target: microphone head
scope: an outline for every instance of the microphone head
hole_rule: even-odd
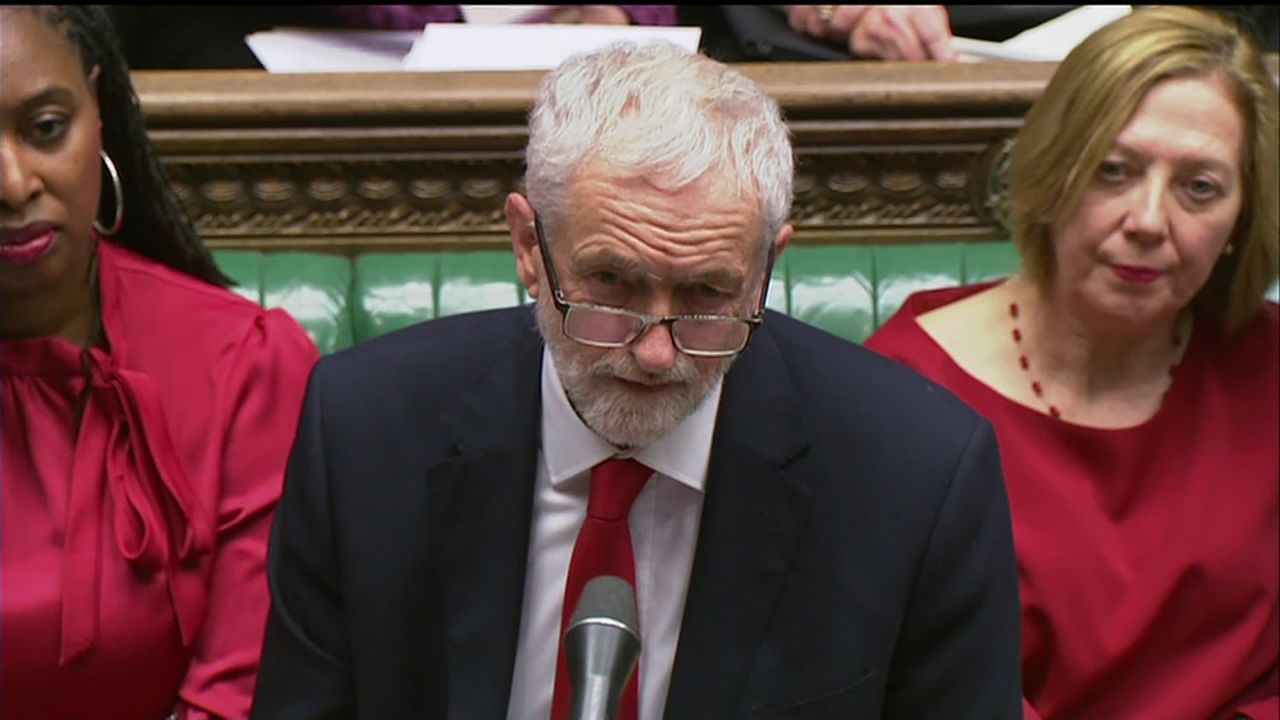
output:
[[[638,614],[634,590],[628,582],[621,578],[609,575],[602,575],[591,579],[585,584],[577,606],[568,626],[567,631],[584,622],[593,621],[604,621],[608,624],[616,623],[638,638]]]
[[[635,595],[632,586],[623,579],[613,576],[597,576],[586,583],[570,622],[563,635],[564,650],[572,691],[569,716],[573,720],[610,720],[617,717],[621,696],[632,676],[641,650]]]

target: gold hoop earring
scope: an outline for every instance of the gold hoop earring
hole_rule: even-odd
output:
[[[100,150],[100,156],[103,164],[107,171],[113,187],[115,203],[115,211],[113,221],[109,227],[104,226],[95,216],[93,223],[94,229],[103,236],[113,236],[120,230],[124,217],[124,205],[122,185],[117,168],[105,150]]]

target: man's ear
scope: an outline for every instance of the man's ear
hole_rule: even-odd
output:
[[[535,213],[530,203],[522,194],[514,192],[508,195],[505,205],[505,211],[516,261],[516,269],[519,280],[525,288],[529,298],[536,299],[540,290],[541,278],[540,272],[541,260],[535,228]]]
[[[778,234],[775,240],[775,251],[774,249],[775,263],[787,247],[794,232],[793,226],[789,223],[783,225]]]

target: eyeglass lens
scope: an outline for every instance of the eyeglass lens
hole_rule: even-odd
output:
[[[589,342],[620,346],[631,342],[641,331],[645,323],[644,318],[630,313],[578,306],[571,306],[565,318],[565,331],[570,337]],[[681,318],[672,322],[672,333],[677,344],[685,350],[709,352],[737,351],[743,345],[749,332],[749,323],[731,318]]]

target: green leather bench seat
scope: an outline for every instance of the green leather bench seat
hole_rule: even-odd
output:
[[[529,299],[516,278],[513,255],[507,249],[461,252],[367,252],[354,258],[317,252],[218,251],[214,257],[224,271],[239,283],[236,292],[265,306],[285,308],[293,314],[325,353],[426,319],[526,303]],[[778,260],[770,286],[767,306],[859,343],[893,315],[910,294],[919,290],[984,281],[1009,275],[1017,265],[1016,251],[1009,242],[862,245],[793,245]],[[1280,286],[1273,286],[1267,296],[1276,301]]]
[[[283,307],[294,315],[325,353],[427,319],[466,312],[517,305],[530,301],[516,277],[512,254],[506,250],[370,253],[352,257],[315,252],[218,251],[213,254],[221,268],[239,283],[234,291],[267,307]],[[1008,242],[868,246],[836,245],[791,246],[778,260],[770,286],[768,306],[858,343],[865,339],[898,309],[907,296],[918,290],[980,281],[1009,275],[1017,264],[1016,254]]]

